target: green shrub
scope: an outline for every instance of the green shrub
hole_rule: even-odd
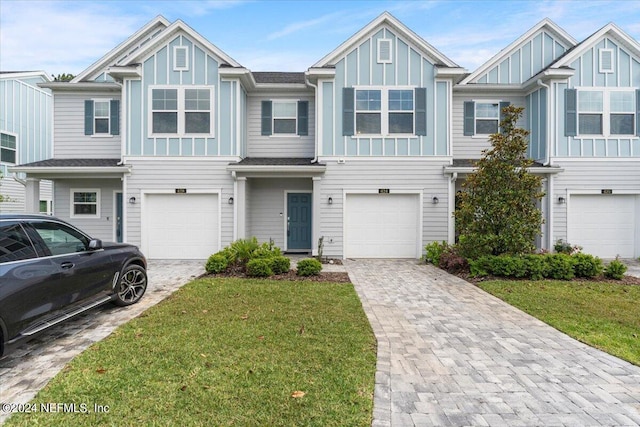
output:
[[[272,241],[268,243],[266,242],[256,248],[252,253],[250,257],[251,259],[258,258],[270,258],[277,257],[282,255],[280,248],[274,245]]]
[[[233,242],[231,244],[229,247],[230,255],[233,259],[232,263],[237,263],[245,266],[252,257],[253,253],[259,248],[259,244],[256,237],[253,237],[249,239],[240,239]]]
[[[274,274],[270,265],[270,259],[259,258],[249,260],[246,266],[248,276],[257,277],[268,277]]]
[[[302,276],[306,276],[317,275],[321,272],[322,268],[321,262],[316,259],[312,258],[309,258],[301,260],[297,263],[297,275]]]
[[[560,239],[555,243],[554,247],[554,251],[557,253],[567,254],[569,255],[573,254],[578,253],[582,250],[582,247],[576,245],[572,245],[568,242],[566,242],[561,239]]]
[[[566,254],[560,253],[552,254],[545,255],[549,268],[548,277],[559,280],[569,280],[574,277],[573,260],[571,256]]]
[[[490,275],[492,271],[491,266],[493,256],[484,256],[474,260],[470,260],[469,263],[470,272],[471,276],[476,277],[484,277]]]
[[[216,274],[224,272],[228,266],[228,261],[225,255],[219,252],[210,256],[206,262],[205,269],[208,273],[212,274]]]
[[[523,258],[517,256],[502,255],[491,257],[490,266],[493,275],[507,277],[516,277],[518,278],[525,277],[527,272],[526,264]]]
[[[290,269],[290,259],[286,257],[282,256],[275,256],[270,259],[270,266],[274,274],[282,274],[287,273]]]
[[[604,273],[606,277],[617,280],[621,280],[623,278],[624,274],[627,270],[626,265],[621,262],[617,256],[616,259],[610,262],[608,266],[605,268]]]
[[[530,254],[524,256],[525,263],[527,272],[525,276],[533,280],[541,280],[548,276],[549,270],[550,267],[548,263],[545,255],[540,255]]]
[[[579,253],[572,255],[574,266],[574,273],[576,277],[581,277],[590,278],[598,276],[603,272],[603,263],[599,258],[589,254]]]
[[[424,258],[426,262],[437,266],[439,265],[441,254],[447,249],[448,245],[445,241],[439,242],[435,241],[425,246],[425,254]]]

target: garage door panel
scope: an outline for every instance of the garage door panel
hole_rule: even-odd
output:
[[[218,196],[210,194],[148,194],[145,200],[145,209],[143,222],[146,233],[144,237],[146,254],[149,258],[164,259],[202,259],[206,258],[217,250],[218,246],[219,225],[218,212]]]
[[[419,229],[419,196],[414,194],[383,195],[375,194],[350,194],[346,196],[345,219],[345,253],[346,257],[363,258],[417,258],[417,252]]]
[[[570,199],[568,222],[568,239],[571,244],[582,246],[584,252],[605,258],[612,258],[618,255],[624,258],[630,258],[634,256],[635,248],[635,234],[638,220],[635,214],[635,196],[631,195],[573,195]]]

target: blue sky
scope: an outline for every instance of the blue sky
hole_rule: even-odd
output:
[[[359,1],[195,0],[122,1],[118,0],[80,1],[0,0],[0,71],[43,70],[50,74],[68,73],[78,74],[160,13],[171,22],[179,18],[251,71],[304,71],[384,11],[388,11],[441,52],[460,65],[472,71],[547,16],[580,42],[609,22],[613,22],[635,39],[640,41],[640,0],[597,1],[593,0],[477,1],[449,0]]]

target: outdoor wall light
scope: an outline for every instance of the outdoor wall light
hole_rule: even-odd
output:
[[[560,196],[558,199],[558,203],[561,204],[565,204],[566,200],[564,197]]]
[[[234,198],[232,197],[231,196],[228,200],[228,204],[233,205],[234,201]]]
[[[439,202],[439,200],[437,196],[433,196],[432,200],[432,204],[438,204]]]
[[[332,197],[329,197],[328,199],[328,203],[330,206],[333,202],[333,201]]]
[[[133,196],[129,198],[129,204],[135,204],[136,202],[136,197]]]

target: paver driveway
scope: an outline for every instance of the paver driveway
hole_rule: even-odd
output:
[[[145,295],[139,303],[129,307],[117,307],[109,305],[93,310],[70,321],[53,328],[34,340],[22,345],[15,353],[0,361],[0,403],[25,403],[31,400],[42,387],[47,383],[73,358],[92,344],[106,337],[118,326],[137,316],[147,309],[162,300],[191,279],[204,273],[204,261],[156,261],[149,261],[148,270],[149,285]],[[0,424],[10,415],[0,412]]]
[[[640,426],[640,368],[578,342],[466,282],[433,267],[406,260],[348,260],[346,267],[361,299],[378,340],[378,359],[374,403],[374,426],[484,425],[497,426]]]

